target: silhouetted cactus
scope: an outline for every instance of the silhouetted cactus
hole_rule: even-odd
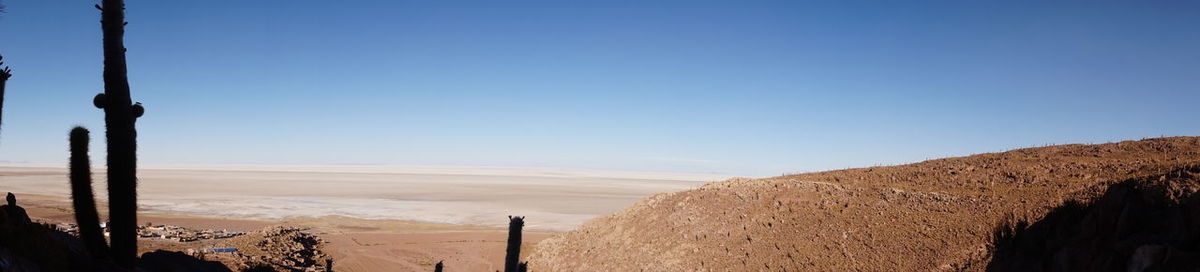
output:
[[[527,272],[527,268],[528,262],[520,262],[518,266],[518,272]]]
[[[0,211],[2,211],[6,218],[2,221],[8,221],[9,224],[14,224],[18,225],[27,224],[32,222],[28,216],[27,212],[24,209],[17,205],[16,196],[10,192],[6,196],[6,205],[0,206]]]
[[[95,203],[91,177],[90,160],[88,153],[89,147],[89,131],[81,127],[76,127],[70,131],[70,179],[72,198],[75,217],[77,222],[81,239],[88,250],[94,257],[101,258],[107,256],[108,250],[102,231],[99,225],[99,218]]]
[[[444,261],[439,261],[435,266],[435,272],[442,272],[444,267],[443,262]]]
[[[6,83],[8,79],[12,76],[10,67],[2,67],[0,70],[0,121],[2,121],[3,105],[5,90]],[[2,55],[0,57],[0,66],[4,65]]]
[[[103,6],[96,6],[102,13],[103,48],[104,56],[104,93],[96,95],[94,105],[105,110],[105,117],[107,144],[108,190],[109,194],[111,254],[117,264],[124,267],[134,267],[137,253],[136,220],[137,207],[136,194],[136,140],[135,119],[144,112],[140,104],[132,104],[128,80],[125,54],[126,50],[123,44],[124,24],[124,0],[102,0]]]
[[[519,260],[522,235],[522,230],[524,223],[524,217],[518,216],[515,217],[510,215],[509,236],[508,235],[505,263],[505,272],[515,272],[520,271],[520,267],[521,265]]]

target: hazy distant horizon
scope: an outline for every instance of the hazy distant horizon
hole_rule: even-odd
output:
[[[212,170],[235,171],[274,171],[297,172],[314,171],[318,172],[331,171],[366,173],[375,172],[393,172],[435,174],[454,174],[459,171],[467,171],[477,174],[529,176],[593,176],[643,178],[661,178],[665,177],[695,180],[716,180],[734,177],[759,178],[768,176],[737,175],[733,173],[718,173],[622,169],[515,166],[462,165],[413,165],[391,164],[294,164],[212,163],[176,164],[166,163],[161,164],[139,163],[138,170]],[[16,162],[0,161],[0,167],[59,168],[68,169],[68,162]],[[103,161],[92,161],[92,173],[102,173],[106,171],[106,166]]]
[[[607,173],[656,174],[677,174],[703,176],[746,177],[752,178],[811,173],[822,171],[877,167],[917,163],[943,158],[961,157],[1014,150],[1054,145],[1085,144],[1100,144],[1119,143],[1125,141],[1167,137],[1198,137],[1198,135],[1159,135],[1159,137],[1148,137],[1132,139],[1119,139],[1100,141],[1087,141],[1087,143],[1046,143],[1033,145],[1008,147],[1008,149],[973,152],[922,158],[904,162],[861,164],[819,169],[782,170],[777,173],[733,173],[729,171],[703,170],[671,170],[628,168],[610,168],[588,167],[557,167],[553,165],[445,164],[408,164],[386,163],[327,163],[323,164],[301,163],[139,163],[139,169],[172,169],[181,167],[185,169],[192,168],[218,170],[237,169],[242,167],[261,168],[302,168],[309,167],[324,168],[328,167],[367,168],[433,169],[470,169],[474,170],[489,169],[509,170],[510,174],[530,173],[530,171],[547,170],[586,171],[603,171]],[[16,162],[0,159],[0,167],[67,167],[67,162]],[[91,155],[92,171],[104,171],[104,158]]]

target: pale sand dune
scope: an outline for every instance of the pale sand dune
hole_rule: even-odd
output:
[[[271,166],[249,165],[143,165],[139,170],[139,202],[142,212],[231,218],[274,219],[293,217],[345,216],[355,218],[404,220],[493,227],[504,227],[508,214],[528,216],[527,229],[555,231],[569,230],[592,218],[614,212],[654,193],[676,191],[694,187],[706,182],[729,178],[719,175],[533,168],[394,166]],[[0,164],[0,191],[65,197],[69,195],[65,164]],[[102,166],[95,166],[95,186],[98,200],[105,201]]]

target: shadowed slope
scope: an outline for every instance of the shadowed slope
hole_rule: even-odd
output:
[[[670,270],[761,270],[784,271],[822,270],[953,269],[981,270],[989,262],[993,228],[1011,216],[1019,220],[1034,221],[1067,201],[1090,199],[1103,193],[1111,184],[1134,178],[1164,174],[1200,163],[1200,138],[1178,137],[1095,145],[1064,145],[927,161],[908,165],[841,170],[761,179],[740,179],[711,183],[693,190],[656,195],[616,214],[592,220],[576,230],[542,241],[530,258],[533,271]]]
[[[1041,219],[1031,225],[1023,221],[999,227],[995,233],[993,258],[986,268],[990,271],[1186,271],[1200,269],[1200,219],[1200,177],[1200,166],[1154,177],[1134,179],[1109,187],[1104,195],[1088,203],[1071,201],[1054,209]]]

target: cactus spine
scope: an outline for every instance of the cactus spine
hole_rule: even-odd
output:
[[[96,6],[101,10],[103,39],[104,65],[104,93],[97,95],[93,102],[105,112],[107,146],[108,190],[109,194],[111,251],[114,262],[120,266],[130,268],[135,266],[137,249],[136,232],[137,219],[136,182],[136,141],[135,118],[139,117],[143,111],[140,104],[132,104],[127,76],[127,69],[123,39],[125,20],[123,0],[102,0],[102,6]]]
[[[90,159],[88,154],[90,137],[87,129],[80,127],[76,127],[71,130],[69,138],[70,144],[70,181],[74,212],[79,229],[80,236],[87,250],[96,258],[103,258],[107,256],[108,250],[102,231],[99,225],[99,216],[95,205],[92,184],[90,165]]]
[[[522,235],[522,230],[524,223],[524,217],[520,216],[515,217],[510,215],[509,234],[507,242],[507,246],[505,262],[505,272],[515,272],[520,271],[521,264],[519,260]]]

